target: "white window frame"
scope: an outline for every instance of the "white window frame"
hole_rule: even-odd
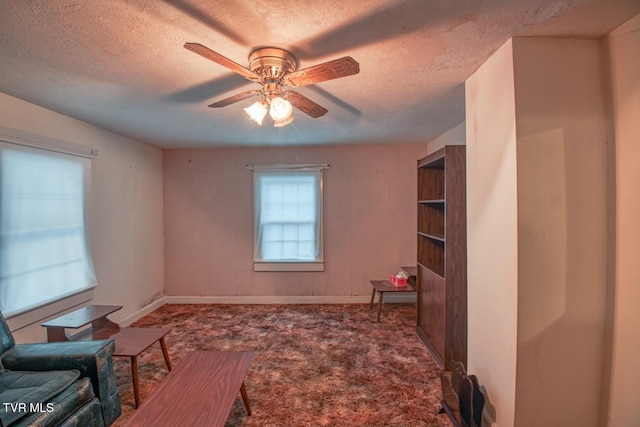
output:
[[[52,156],[66,156],[70,158],[76,158],[83,163],[84,175],[84,229],[90,267],[93,271],[89,246],[90,232],[89,222],[91,202],[91,161],[97,154],[97,149],[87,146],[30,133],[0,126],[0,147],[5,150],[13,149],[43,154],[50,152]],[[79,287],[68,292],[63,292],[30,306],[4,313],[10,328],[14,331],[35,323],[56,313],[69,309],[92,299],[94,288],[98,285],[94,275],[93,280],[85,286]]]
[[[261,272],[284,272],[307,271],[324,271],[323,214],[323,196],[324,188],[323,171],[329,168],[329,164],[260,164],[256,165],[248,165],[247,168],[253,171],[254,201],[254,271]],[[271,259],[266,260],[262,258],[261,252],[260,229],[261,207],[260,181],[263,177],[276,174],[296,174],[313,174],[317,179],[317,211],[316,222],[317,256],[312,260],[290,259],[275,260]]]

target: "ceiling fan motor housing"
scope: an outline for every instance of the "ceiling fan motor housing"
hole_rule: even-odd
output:
[[[267,47],[254,50],[249,56],[249,69],[262,77],[265,82],[271,81],[279,83],[283,76],[296,70],[296,62],[295,58],[289,51],[277,48]]]

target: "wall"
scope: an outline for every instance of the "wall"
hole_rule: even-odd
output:
[[[518,210],[518,334],[515,425],[546,426],[597,426],[600,409],[607,283],[608,225],[608,153],[605,73],[602,43],[598,40],[546,38],[516,38],[513,42],[515,83]]]
[[[426,145],[371,145],[359,146],[289,148],[237,148],[166,151],[164,157],[164,181],[166,292],[168,296],[209,297],[208,301],[237,297],[253,297],[256,302],[309,300],[330,302],[367,301],[371,294],[370,279],[384,279],[404,265],[415,265],[416,253],[415,231],[416,223],[416,162],[427,153]],[[324,173],[324,204],[325,272],[253,272],[253,230],[252,173],[245,165],[255,163],[329,163],[331,168]]]
[[[92,207],[91,246],[99,286],[95,290],[93,303],[123,305],[123,309],[110,317],[116,321],[123,319],[163,294],[164,285],[163,266],[162,151],[150,145],[130,139],[4,94],[0,93],[0,126],[16,129],[43,136],[92,146],[100,151],[93,161],[92,170],[93,198]],[[44,330],[39,323],[16,332],[16,339],[20,341],[39,341],[45,339]]]
[[[515,106],[512,42],[508,41],[466,81],[467,235],[468,273],[468,371],[478,376],[489,400],[487,407],[496,409],[495,418],[500,426],[513,426],[515,414],[516,366],[518,283],[517,257],[518,253]]]
[[[446,145],[466,145],[466,124],[463,122],[446,132],[431,140],[427,144],[428,153],[432,153],[445,146]]]
[[[606,300],[608,286],[609,212],[609,147],[608,143],[605,63],[601,41],[582,39],[516,38],[502,46],[467,82],[467,137],[468,233],[469,371],[476,374],[485,387],[498,425],[503,426],[597,426],[600,415],[605,341]]]
[[[637,368],[640,357],[640,265],[637,258],[640,251],[640,137],[640,56],[640,14],[611,33],[608,39],[611,67],[615,137],[616,181],[615,284],[612,338],[611,371],[608,406],[607,426],[614,427],[636,426],[640,417],[640,407],[637,403],[637,392],[640,379]]]

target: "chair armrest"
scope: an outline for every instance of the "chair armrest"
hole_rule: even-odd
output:
[[[102,354],[107,357],[111,356],[115,348],[114,340],[102,340],[100,341],[78,341],[47,343],[17,344],[1,356],[2,363],[5,368],[13,370],[47,371],[54,370],[79,369],[86,376],[92,376],[92,372],[86,370],[92,367],[85,364],[90,361],[95,359],[96,355]]]
[[[115,378],[112,357],[115,347],[114,340],[99,340],[93,341],[58,342],[51,343],[17,344],[1,356],[0,363],[6,369],[17,371],[42,371],[78,369],[82,376],[90,378],[95,394],[102,403],[105,421],[108,426],[121,414],[120,400]]]

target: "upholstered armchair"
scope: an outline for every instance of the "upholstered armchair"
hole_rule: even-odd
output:
[[[120,397],[116,386],[112,358],[115,345],[113,340],[23,344],[16,344],[1,312],[0,314],[0,425],[23,426],[72,426],[85,425],[98,426],[109,425],[121,415]]]

